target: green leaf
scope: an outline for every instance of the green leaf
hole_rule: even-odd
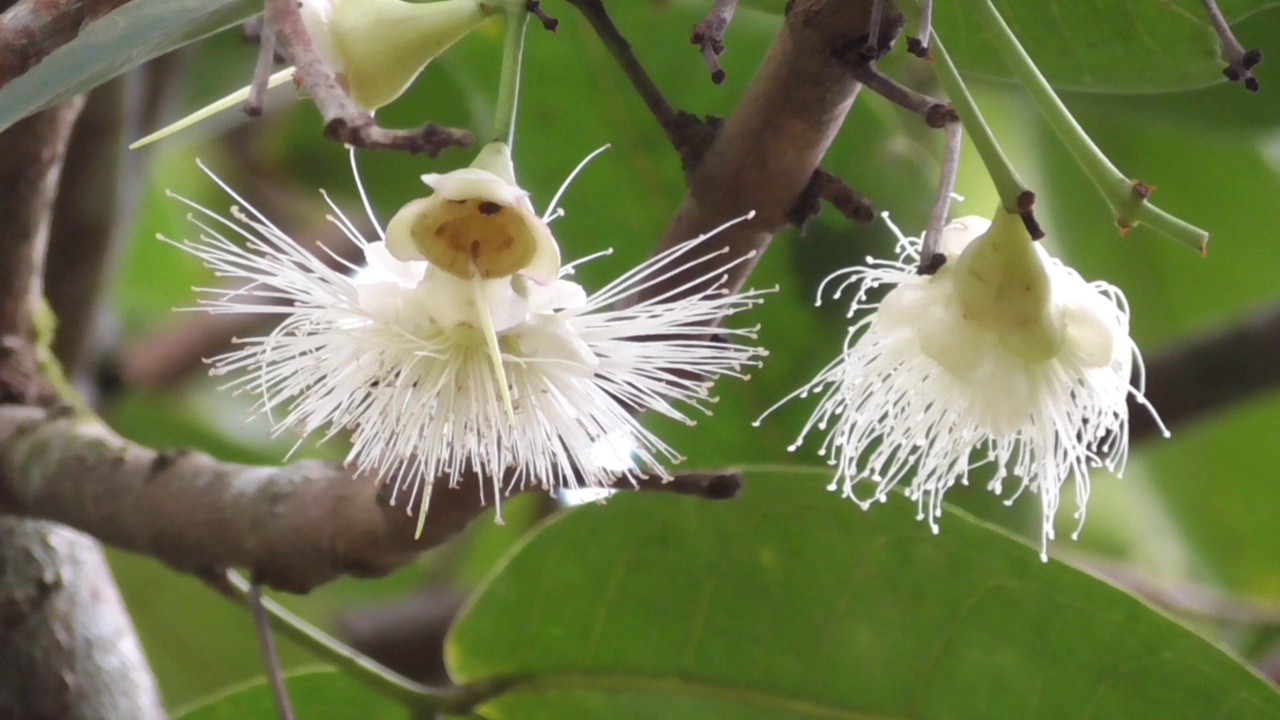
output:
[[[1222,71],[1227,65],[1201,0],[1119,0],[1105,3],[1068,0],[995,0],[995,4],[1047,79],[1057,87],[1113,93],[1148,93],[1191,89],[1225,81]],[[934,25],[962,70],[1000,78],[1010,77],[999,53],[980,23],[972,4],[988,0],[935,3]],[[1246,47],[1259,47],[1251,42],[1257,12],[1279,5],[1275,0],[1219,0],[1220,8]]]
[[[286,685],[296,716],[308,720],[344,720],[357,717],[367,720],[404,720],[409,717],[405,709],[337,671],[325,669],[299,672],[286,678]],[[266,679],[259,679],[226,690],[175,713],[175,720],[274,720],[278,717]]]
[[[1280,715],[1280,695],[1222,650],[1132,597],[1060,562],[1040,563],[1035,549],[954,510],[946,512],[939,537],[915,518],[916,506],[900,495],[866,513],[822,489],[831,474],[827,469],[750,471],[742,498],[725,504],[651,495],[619,496],[604,507],[583,506],[546,525],[502,567],[455,627],[446,649],[455,678],[463,683],[508,679],[506,690],[475,709],[483,717],[522,718],[606,717],[863,718],[1268,718]]]
[[[261,9],[261,3],[253,0],[134,0],[86,26],[77,38],[57,50],[29,71],[0,89],[0,131],[34,112],[58,103],[78,93],[91,89],[144,62],[246,19]]]

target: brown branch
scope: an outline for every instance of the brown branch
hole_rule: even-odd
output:
[[[19,0],[0,15],[0,88],[26,72],[55,50],[76,38],[85,25],[125,4],[130,0]]]
[[[6,670],[0,674],[0,717],[32,719],[122,717],[150,720],[164,717],[156,686],[100,547],[93,539],[57,525],[20,518],[0,518],[0,655]],[[0,403],[26,399],[50,400],[52,393],[36,368],[32,323],[41,294],[41,273],[56,189],[71,130],[83,102],[78,98],[19,122],[0,134],[0,187],[5,188],[0,227],[0,305],[3,310],[3,350],[0,354]],[[23,408],[0,404],[0,412]]]
[[[469,131],[430,124],[414,130],[391,130],[378,126],[372,115],[359,109],[314,48],[301,18],[296,0],[266,0],[267,27],[276,26],[292,58],[298,74],[323,118],[325,136],[334,141],[364,149],[386,149],[425,154],[434,158],[447,147],[470,147],[474,141],[474,135]]]
[[[0,512],[57,521],[89,533],[109,544],[160,559],[174,568],[207,577],[229,567],[248,568],[255,583],[299,594],[344,575],[360,577],[380,576],[405,564],[422,551],[443,543],[485,511],[474,478],[463,478],[452,490],[446,477],[437,480],[430,502],[430,513],[421,538],[414,540],[416,517],[389,503],[388,490],[369,478],[354,478],[349,472],[318,461],[304,461],[277,468],[222,463],[199,451],[157,452],[122,439],[99,421],[19,406],[0,406]],[[733,473],[713,473],[665,483],[657,479],[641,480],[636,490],[684,490],[715,500],[734,494],[742,478]]]
[[[688,143],[687,136],[690,130],[687,122],[692,116],[676,111],[670,104],[635,56],[630,45],[622,35],[608,14],[601,0],[568,0],[588,21],[675,148],[680,152]]]
[[[33,315],[42,296],[41,280],[52,209],[69,133],[83,102],[77,99],[22,120],[0,134],[0,188],[5,189],[0,204],[0,309],[0,403],[46,401],[52,397],[51,389],[39,376],[33,344]]]
[[[821,209],[821,202],[825,200],[838,210],[845,218],[863,224],[868,224],[874,221],[876,214],[876,208],[866,197],[852,189],[837,176],[819,168],[814,171],[807,185],[788,216],[788,221],[803,232],[810,219],[817,216]]]
[[[257,29],[259,42],[258,56],[251,82],[249,95],[243,107],[245,114],[251,117],[261,116],[269,78],[276,61],[278,33],[275,24],[275,13],[264,13],[260,24]]]
[[[725,72],[720,66],[718,58],[724,51],[723,37],[737,8],[738,0],[714,0],[711,8],[705,18],[693,28],[690,38],[691,44],[698,45],[713,82],[720,85],[725,78]]]
[[[1280,355],[1280,306],[1272,306],[1236,324],[1179,344],[1148,359],[1145,395],[1167,426],[1172,427],[1195,420],[1280,386],[1280,363],[1275,361]],[[1136,442],[1160,436],[1159,428],[1147,409],[1130,398],[1130,439]]]
[[[86,357],[100,309],[98,302],[125,232],[117,222],[122,203],[121,186],[124,159],[121,150],[124,128],[126,80],[122,76],[90,92],[85,107],[73,130],[54,211],[45,270],[46,295],[58,320],[53,349],[70,378],[77,377],[92,359]]]
[[[710,254],[729,248],[731,258],[751,258],[729,269],[728,289],[739,289],[776,233],[789,224],[792,213],[858,93],[860,85],[850,72],[849,57],[868,45],[871,1],[827,2],[823,0],[793,0],[781,30],[747,92],[688,175],[689,189],[658,249],[663,251],[755,210],[755,217],[722,231],[704,243],[701,251]],[[887,6],[875,45],[887,51],[903,23],[900,14]],[[675,276],[648,291],[651,297],[698,279],[692,272]]]

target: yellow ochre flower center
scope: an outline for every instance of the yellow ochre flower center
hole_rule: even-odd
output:
[[[470,280],[477,272],[483,280],[513,275],[530,264],[536,252],[536,242],[519,210],[487,199],[448,200],[434,212],[420,214],[413,222],[410,232],[415,245],[428,262],[456,277]]]

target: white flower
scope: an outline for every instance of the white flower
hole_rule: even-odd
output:
[[[275,433],[288,429],[325,438],[351,429],[352,447],[347,460],[359,473],[380,474],[424,516],[432,484],[439,477],[455,485],[473,471],[498,501],[504,492],[534,484],[549,490],[608,486],[620,478],[668,477],[664,464],[681,460],[674,450],[636,421],[635,412],[648,410],[692,424],[680,405],[705,411],[710,384],[721,374],[739,377],[765,353],[737,342],[754,338],[753,330],[716,330],[722,339],[707,338],[721,318],[761,302],[756,292],[732,295],[722,287],[724,270],[739,262],[701,253],[702,238],[687,242],[639,266],[590,296],[561,269],[553,241],[541,217],[518,213],[528,202],[520,188],[495,186],[475,168],[428,178],[444,205],[413,203],[388,226],[390,231],[416,227],[423,232],[382,242],[367,242],[338,211],[335,221],[363,252],[368,266],[352,277],[329,268],[253,210],[231,209],[232,220],[195,205],[201,239],[175,244],[199,258],[219,275],[251,281],[248,289],[235,293],[206,289],[208,312],[282,314],[284,320],[270,335],[244,340],[244,347],[214,360],[215,374],[238,374],[228,385],[260,395],[256,409],[271,418]],[[676,299],[676,289],[619,310],[616,302],[692,268],[714,287],[695,297]],[[468,233],[469,262],[452,267],[427,263],[413,254],[445,252],[457,233],[431,234],[440,227],[433,206]],[[635,462],[620,469],[616,454],[601,449],[629,446]],[[494,213],[495,192],[510,202]],[[285,306],[260,304],[262,298],[288,302]],[[494,233],[513,242],[490,242]],[[477,196],[459,196],[469,186]],[[525,260],[506,263],[512,253]]]
[[[1043,514],[1042,557],[1046,557],[1062,485],[1070,478],[1075,482],[1079,521],[1083,524],[1091,469],[1100,466],[1122,474],[1128,448],[1127,396],[1132,392],[1143,404],[1141,358],[1129,335],[1128,308],[1121,291],[1103,282],[1088,283],[1030,239],[1019,218],[997,210],[995,224],[977,216],[959,219],[946,228],[939,245],[948,262],[934,275],[918,275],[920,240],[899,236],[900,258],[842,271],[827,279],[843,278],[834,296],[851,289],[854,295],[849,317],[861,310],[874,310],[850,329],[844,353],[792,397],[824,393],[792,451],[814,430],[827,432],[820,450],[838,470],[831,487],[866,508],[903,482],[936,533],[945,492],[957,483],[967,484],[970,470],[990,462],[996,469],[988,488],[1001,495],[1010,476],[1018,483],[1006,505],[1027,489],[1039,495]],[[870,298],[873,289],[891,288],[879,303]],[[1129,385],[1135,359],[1140,370],[1136,388]]]
[[[315,50],[335,74],[361,109],[371,111],[390,103],[401,95],[429,62],[501,9],[507,0],[433,0],[429,2],[406,2],[402,0],[301,0],[299,10]]]

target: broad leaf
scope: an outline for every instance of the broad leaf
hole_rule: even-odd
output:
[[[296,717],[308,720],[343,720],[357,717],[366,720],[405,720],[409,716],[405,709],[345,675],[333,670],[302,671],[286,678],[286,685]],[[218,693],[174,714],[176,720],[275,720],[279,717],[269,688],[264,678]]]
[[[1102,92],[1145,93],[1184,90],[1225,82],[1222,71],[1227,65],[1201,0],[1116,0],[1112,2],[1080,2],[1076,0],[994,0],[996,6],[1049,81],[1056,87]],[[998,50],[988,37],[973,6],[988,0],[951,0],[934,2],[934,24],[963,72],[1006,78],[1011,77]],[[1277,0],[1218,0],[1218,5],[1245,47],[1272,50],[1276,12],[1260,13],[1280,4]],[[783,0],[745,0],[746,7],[781,14],[786,4]],[[904,34],[915,36],[917,29],[908,25]],[[1264,77],[1270,74],[1265,66],[1259,69]]]
[[[740,500],[712,504],[679,497],[623,495],[603,507],[581,507],[550,523],[512,556],[457,624],[447,646],[451,668],[459,682],[510,678],[506,691],[477,709],[486,717],[521,718],[975,718],[1268,718],[1280,716],[1280,694],[1211,643],[1125,593],[1057,561],[1041,564],[1034,549],[957,511],[949,511],[936,538],[915,516],[915,505],[901,496],[866,513],[822,489],[829,474],[823,471],[751,472]]]
[[[1104,3],[1088,3],[1057,0],[995,0],[996,7],[1050,82],[1057,87],[1120,93],[1175,91],[1224,82],[1222,71],[1227,65],[1201,0],[1120,0]],[[972,6],[985,0],[935,3],[935,25],[963,71],[1010,77],[1000,53],[983,28]],[[1259,18],[1253,14],[1277,4],[1276,0],[1219,0],[1219,7],[1246,44],[1255,36],[1249,29]]]
[[[144,62],[246,19],[261,9],[261,3],[253,0],[134,0],[86,26],[76,39],[55,51],[29,71],[0,89],[0,130],[35,112],[58,103],[80,92],[91,89]]]

